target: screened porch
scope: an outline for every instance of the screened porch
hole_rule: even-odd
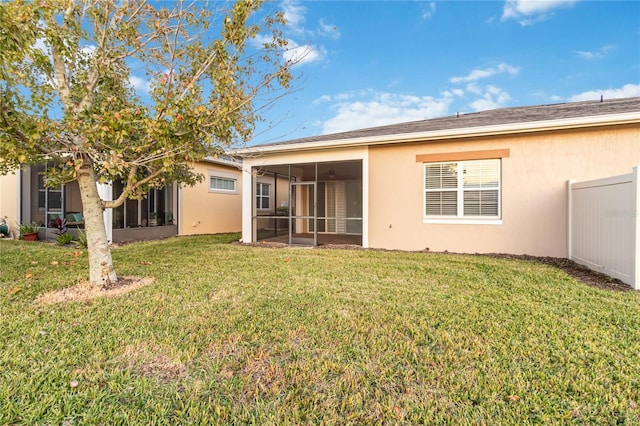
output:
[[[307,245],[314,246],[334,244],[362,245],[363,215],[362,160],[349,161],[324,162],[272,165],[252,168],[252,201],[252,223],[253,241],[262,242],[279,242],[294,245]]]

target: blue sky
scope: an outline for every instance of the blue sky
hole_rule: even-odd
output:
[[[640,96],[640,1],[572,1],[550,0],[520,1],[303,1],[288,0],[277,5],[284,10],[288,22],[285,34],[290,46],[306,52],[305,58],[292,69],[298,77],[294,84],[294,91],[263,112],[266,122],[259,125],[250,144],[265,143],[368,127],[496,108],[606,98]]]

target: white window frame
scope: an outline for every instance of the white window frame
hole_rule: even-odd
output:
[[[238,177],[227,173],[214,171],[209,171],[208,176],[208,192],[211,193],[236,194],[239,194],[238,189]],[[229,181],[233,181],[234,190],[232,190],[217,188],[212,188],[211,183],[211,178],[224,180]]]
[[[423,207],[423,223],[428,224],[471,224],[498,225],[502,225],[502,158],[492,158],[490,159],[485,159],[453,161],[427,162],[423,163],[423,182],[422,186],[423,198],[422,209]],[[426,197],[428,192],[439,192],[443,189],[432,189],[430,190],[426,188],[427,166],[439,164],[456,164],[457,170],[464,170],[465,163],[479,162],[489,160],[498,160],[498,181],[497,188],[484,188],[484,190],[498,190],[497,199],[497,204],[498,212],[497,216],[464,216],[464,195],[465,191],[474,190],[483,190],[474,188],[475,189],[464,188],[464,173],[457,173],[457,185],[455,191],[457,195],[457,214],[454,216],[427,215],[426,208]]]
[[[266,182],[256,182],[256,192],[255,197],[257,210],[263,211],[267,211],[271,210],[271,184]],[[268,188],[268,194],[264,195],[262,192],[262,188],[263,186]],[[263,207],[263,200],[267,199],[267,207]],[[258,200],[262,200],[259,203]]]

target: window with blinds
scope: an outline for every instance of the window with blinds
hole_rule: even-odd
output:
[[[236,192],[236,179],[227,178],[215,176],[209,176],[209,190],[213,191]]]
[[[426,218],[486,218],[495,219],[500,217],[500,193],[501,159],[489,159],[487,160],[473,160],[452,162],[430,163],[424,163],[425,186],[424,213]]]

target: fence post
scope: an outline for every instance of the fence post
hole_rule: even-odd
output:
[[[632,276],[631,280],[633,288],[640,291],[640,183],[639,179],[640,175],[640,166],[634,166],[632,174],[632,196],[634,197],[634,201],[632,205],[632,210],[630,213],[635,219],[633,220],[635,229],[632,231],[635,236],[634,249],[634,253],[632,258],[634,263],[632,271]]]
[[[573,209],[572,192],[572,186],[575,180],[571,179],[567,181],[567,258],[571,260],[572,258],[572,213]]]

